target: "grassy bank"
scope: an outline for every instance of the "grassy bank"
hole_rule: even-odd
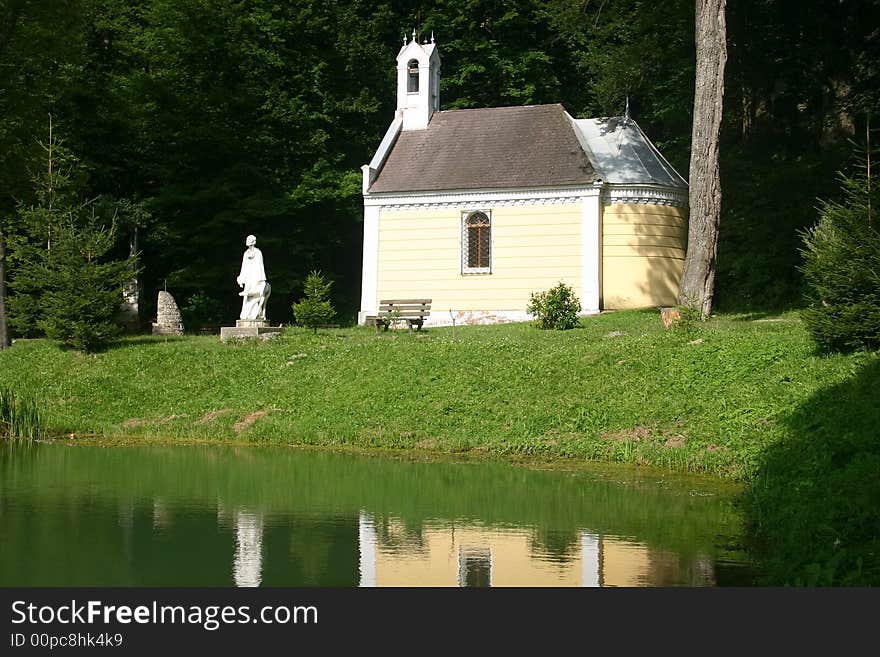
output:
[[[878,387],[860,382],[880,368],[878,354],[817,355],[797,317],[723,316],[691,329],[663,330],[657,312],[619,312],[586,319],[581,328],[566,332],[540,331],[527,324],[430,329],[420,333],[393,331],[377,336],[372,329],[358,328],[318,331],[290,329],[274,341],[221,344],[217,337],[132,338],[99,355],[62,351],[46,341],[19,341],[0,357],[0,384],[24,389],[41,401],[44,425],[63,433],[375,447],[629,462],[716,475],[749,483],[749,518],[770,553],[781,545],[779,530],[796,542],[795,529],[810,522],[810,509],[792,515],[792,476],[816,481],[816,500],[839,498],[838,513],[850,518],[848,504],[861,509],[860,537],[877,535],[876,484],[845,500],[848,482],[863,482],[876,467]],[[847,433],[852,448],[833,457],[826,454],[843,427],[853,418],[861,418]],[[834,468],[856,458],[855,469],[825,486],[815,479],[828,471],[827,457]],[[847,399],[839,413],[828,418],[827,405]],[[834,582],[855,568],[854,562],[830,576]],[[852,549],[865,559],[869,539]],[[839,534],[830,551],[839,554]],[[789,572],[783,577],[794,582],[799,575]],[[851,386],[858,386],[859,396],[848,394]]]

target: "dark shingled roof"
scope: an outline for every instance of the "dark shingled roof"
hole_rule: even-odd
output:
[[[427,129],[401,132],[369,192],[401,192],[493,188],[508,188],[592,184],[597,176],[590,164],[561,105],[545,105],[440,111],[434,113]]]

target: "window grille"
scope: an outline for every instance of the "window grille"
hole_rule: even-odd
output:
[[[477,211],[468,214],[464,217],[462,243],[463,249],[462,268],[464,273],[491,273],[491,223],[488,213]]]

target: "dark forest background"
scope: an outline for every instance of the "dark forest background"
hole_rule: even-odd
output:
[[[576,117],[620,115],[628,97],[631,114],[681,174],[687,174],[694,85],[694,0],[506,0],[370,1],[300,0],[0,0],[0,221],[14,248],[18,210],[34,203],[34,176],[44,165],[50,113],[55,137],[80,161],[81,195],[118,206],[120,257],[126,256],[135,233],[142,267],[141,320],[145,326],[154,318],[157,290],[168,289],[193,318],[229,323],[239,312],[236,279],[246,234],[257,234],[273,289],[268,312],[274,322],[288,322],[309,271],[319,270],[333,282],[333,302],[343,322],[354,320],[359,300],[362,224],[361,165],[369,161],[393,116],[395,105],[395,57],[405,34],[434,35],[441,53],[441,109],[561,102]],[[871,115],[880,127],[880,0],[728,0],[728,58],[721,154],[723,200],[716,289],[717,310],[776,310],[801,304],[800,231],[817,221],[817,202],[839,194],[837,172],[853,166],[855,154],[865,147]],[[12,253],[7,276],[14,282],[17,267]]]

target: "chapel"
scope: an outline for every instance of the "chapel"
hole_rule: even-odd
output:
[[[586,315],[605,310],[676,305],[687,240],[687,185],[631,117],[574,118],[559,104],[448,110],[440,110],[440,55],[433,37],[421,43],[414,37],[403,44],[397,56],[397,103],[395,116],[369,164],[363,166],[364,229],[360,323],[375,314],[382,299],[432,298],[433,310],[425,325],[526,321],[530,295],[564,282],[572,287]]]

